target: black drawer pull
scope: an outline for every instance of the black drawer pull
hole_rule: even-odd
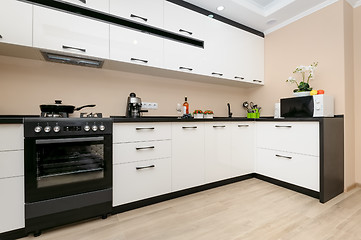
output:
[[[0,37],[1,40],[3,38],[1,34]]]
[[[71,49],[80,51],[85,53],[86,51],[86,49],[73,47],[62,45],[62,48],[65,49]]]
[[[238,125],[238,127],[249,127],[249,125],[245,124],[243,125]]]
[[[276,128],[292,128],[292,126],[288,125],[275,125]]]
[[[142,20],[146,22],[148,21],[148,19],[143,17],[132,14],[131,13],[130,17],[135,18],[141,19]]]
[[[292,159],[292,157],[280,155],[276,154],[275,156],[281,158]]]
[[[262,82],[261,80],[254,79],[253,82],[263,83]]]
[[[138,127],[136,128],[137,132],[139,130],[153,130],[156,128],[152,127]]]
[[[223,76],[223,74],[221,73],[215,72],[210,73],[213,75]]]
[[[183,29],[179,29],[179,33],[180,32],[188,33],[190,35],[194,34],[193,33],[189,31]]]
[[[183,125],[182,129],[197,129],[197,126],[184,127]]]
[[[179,67],[180,70],[186,70],[193,71],[193,69],[191,68],[183,67]]]
[[[86,4],[86,0],[78,0],[81,2],[85,4]]]
[[[213,126],[213,128],[225,128],[227,126],[223,125],[219,125],[221,126]]]
[[[136,147],[136,150],[140,150],[153,149],[156,147],[154,146],[149,146],[147,147]]]
[[[139,61],[144,63],[148,63],[148,60],[146,60],[135,58],[131,58],[131,61]]]
[[[244,77],[235,76],[235,77],[233,78],[238,79],[244,80]]]
[[[155,168],[155,165],[150,165],[148,166],[136,167],[136,170],[139,170],[151,168]]]

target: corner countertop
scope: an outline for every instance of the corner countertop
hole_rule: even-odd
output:
[[[244,117],[215,117],[211,119],[192,119],[194,118],[186,119],[179,119],[175,116],[150,116],[138,118],[127,118],[124,116],[110,116],[113,120],[114,123],[121,123],[144,122],[203,122],[226,121],[231,121],[229,122],[236,121],[276,121],[280,122],[285,121],[321,121],[326,118],[321,117],[313,118],[315,117],[301,118],[281,118],[267,117],[263,117],[255,119],[252,119]],[[343,118],[343,115],[338,115],[334,117],[332,118]]]
[[[22,124],[24,119],[24,118],[31,117],[41,117],[38,115],[0,115],[0,124]]]

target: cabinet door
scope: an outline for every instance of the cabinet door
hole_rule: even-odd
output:
[[[247,32],[243,32],[242,40],[246,46],[243,50],[242,56],[246,57],[245,65],[244,66],[246,70],[246,80],[255,84],[264,85],[264,38],[258,36]]]
[[[1,124],[0,127],[0,151],[16,150],[20,150],[24,149],[24,140],[23,125],[21,124]]]
[[[2,0],[0,3],[0,42],[15,44],[19,45],[32,46],[32,5],[27,3],[22,2],[13,0]]]
[[[104,12],[109,13],[109,0],[63,0],[64,2],[68,2],[74,4],[84,7],[92,9],[97,10]]]
[[[149,34],[136,31],[128,29],[121,27],[110,25],[110,58],[114,60],[155,67],[163,67],[163,39]]]
[[[263,175],[306,188],[316,191],[319,191],[319,158],[314,156],[310,156],[279,151],[274,150],[262,149],[257,149],[256,172]]]
[[[145,141],[162,140],[171,139],[171,123],[157,123],[115,123],[113,129],[113,143],[134,142]]]
[[[176,191],[201,185],[205,183],[205,166],[204,143],[204,124],[200,123],[174,123],[172,127],[172,191]]]
[[[101,22],[53,10],[41,7],[34,6],[34,47],[60,51],[73,54],[85,55],[103,58],[109,58],[109,25]]]
[[[117,206],[123,204],[156,196],[168,193],[171,191],[171,158],[164,158],[166,159],[161,159],[122,164],[113,165],[113,206]]]
[[[231,127],[232,137],[232,154],[231,159],[232,173],[233,177],[254,173],[254,163],[255,141],[254,143],[255,138],[254,123],[252,122],[240,122],[238,123],[232,123]]]
[[[213,182],[232,177],[231,156],[231,128],[229,123],[219,122],[215,122],[213,123],[205,123],[205,172],[206,182]]]
[[[0,179],[0,188],[1,192],[0,203],[0,233],[22,228],[26,227],[25,226],[24,197],[24,177],[14,177],[10,178]]]
[[[110,13],[130,20],[144,24],[150,25],[161,28],[163,27],[163,0],[153,0],[149,1],[141,0],[110,0]]]

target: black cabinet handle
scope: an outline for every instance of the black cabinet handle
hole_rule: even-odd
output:
[[[148,127],[142,128],[143,127],[138,127],[136,128],[137,132],[139,130],[153,130],[156,128],[152,127]]]
[[[81,2],[85,4],[86,4],[86,0],[78,0]]]
[[[223,74],[221,73],[215,72],[210,73],[213,75],[223,76]]]
[[[130,17],[135,18],[141,19],[142,20],[146,22],[148,21],[148,19],[143,17],[132,14],[131,13]]]
[[[244,80],[244,77],[235,76],[235,77],[233,78],[238,79]]]
[[[288,125],[275,125],[276,128],[292,128],[292,126]]]
[[[245,124],[243,125],[238,125],[238,127],[249,127],[249,125]]]
[[[1,40],[3,38],[1,34],[0,37]]]
[[[80,51],[85,53],[86,51],[86,49],[73,47],[62,45],[62,48],[65,49],[71,49]]]
[[[184,127],[183,125],[182,129],[197,129],[197,126]]]
[[[148,60],[146,60],[135,58],[131,58],[131,61],[139,61],[144,63],[148,63]]]
[[[263,83],[262,82],[261,80],[254,79],[253,82]]]
[[[288,156],[280,155],[276,154],[275,156],[281,158],[292,159],[292,157]]]
[[[193,69],[191,68],[183,67],[179,67],[180,70],[186,70],[193,71]]]
[[[183,29],[179,29],[179,33],[180,32],[188,33],[190,35],[194,34],[193,33],[189,31]]]
[[[155,168],[155,165],[150,165],[148,166],[136,167],[136,170],[139,170],[151,168]]]
[[[149,146],[147,147],[136,147],[136,150],[140,150],[153,149],[156,147],[154,146]]]
[[[227,126],[224,125],[220,125],[222,126],[213,126],[213,128],[225,128]]]

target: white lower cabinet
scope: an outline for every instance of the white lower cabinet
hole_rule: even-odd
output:
[[[262,149],[257,149],[256,172],[259,174],[299,186],[313,190],[318,192],[320,190],[319,185],[319,157],[298,154],[274,150]]]
[[[255,129],[254,122],[237,122],[231,124],[231,141],[232,145],[231,158],[232,176],[234,177],[247,174],[250,174],[254,172],[254,168],[255,136]]]
[[[205,123],[205,177],[206,183],[208,183],[226,179],[232,177],[231,154],[232,147],[231,144],[231,128],[229,123],[223,122],[211,122],[209,123]]]
[[[205,158],[204,123],[174,123],[172,126],[172,191],[176,191],[201,185],[205,183]]]
[[[1,191],[0,204],[0,233],[14,230],[26,227],[25,226],[25,220],[24,203],[25,199],[24,194],[24,176],[14,177],[0,179],[0,187]]]
[[[124,204],[168,193],[171,191],[171,158],[162,158],[164,159],[159,159],[135,162],[123,164],[117,164],[113,166],[113,206]]]

